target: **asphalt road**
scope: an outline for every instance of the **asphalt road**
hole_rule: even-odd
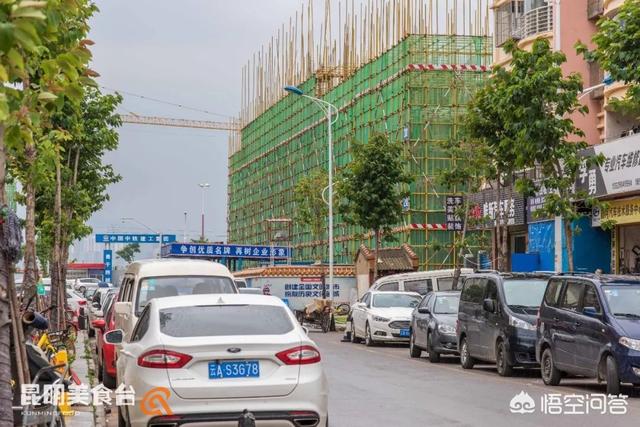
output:
[[[512,378],[499,378],[493,366],[478,366],[470,371],[460,369],[458,358],[442,358],[442,363],[432,365],[424,355],[421,359],[410,359],[407,346],[383,346],[367,347],[362,344],[340,343],[341,334],[335,333],[324,334],[313,331],[310,336],[320,347],[326,372],[330,383],[330,427],[490,426],[604,426],[608,427],[637,425],[640,415],[640,390],[629,387],[622,389],[629,396],[626,415],[602,415],[598,413],[567,415],[550,415],[542,413],[541,400],[545,394],[560,393],[561,405],[550,407],[570,411],[564,399],[570,404],[576,402],[575,412],[585,412],[585,405],[575,395],[605,394],[605,388],[594,381],[581,379],[564,379],[560,387],[546,387],[536,371],[517,371]],[[509,407],[511,400],[522,391],[529,394],[537,405],[533,414],[512,414]],[[599,403],[592,401],[594,408]]]

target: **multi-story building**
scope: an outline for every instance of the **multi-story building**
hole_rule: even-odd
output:
[[[624,98],[627,88],[623,83],[617,82],[583,94],[580,100],[590,108],[587,115],[576,114],[572,118],[576,126],[584,131],[586,142],[593,147],[589,153],[603,153],[607,159],[602,167],[584,172],[577,184],[587,186],[591,194],[611,201],[612,208],[602,214],[603,218],[616,220],[618,224],[612,232],[599,228],[600,217],[584,218],[579,225],[584,232],[574,241],[576,266],[587,270],[640,271],[640,216],[637,212],[640,202],[628,198],[640,193],[640,157],[635,155],[640,152],[640,138],[632,133],[638,125],[637,119],[608,108],[612,98]],[[529,50],[537,38],[547,39],[554,50],[563,52],[568,59],[562,68],[565,74],[578,73],[582,76],[585,88],[597,86],[603,81],[605,74],[596,63],[589,62],[576,52],[575,44],[580,41],[593,48],[592,39],[597,30],[596,22],[603,18],[614,18],[625,0],[494,0],[492,7],[495,19],[495,37],[494,64],[508,66],[511,59],[502,47],[508,40],[515,40],[520,48]],[[511,252],[524,251],[539,254],[539,269],[566,270],[566,251],[563,247],[561,220],[535,218],[532,213],[536,205],[544,201],[544,195],[527,200],[527,212],[520,227],[511,227],[510,232],[527,243],[511,247]]]

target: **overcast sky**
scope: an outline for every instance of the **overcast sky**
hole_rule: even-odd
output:
[[[246,0],[238,1],[216,0],[97,0],[100,11],[92,21],[91,39],[95,42],[93,68],[100,73],[99,83],[105,87],[168,101],[228,116],[235,116],[239,111],[241,68],[247,58],[273,34],[274,30],[300,6],[300,2],[291,0]],[[136,224],[122,224],[120,217],[134,217],[153,229],[182,235],[184,220],[183,212],[188,211],[188,229],[192,238],[200,234],[201,191],[197,183],[206,182],[212,184],[206,195],[206,228],[209,239],[222,240],[226,232],[227,159],[227,132],[135,125],[124,125],[120,130],[120,149],[106,158],[123,177],[122,182],[110,188],[111,200],[90,221],[96,232],[115,231],[143,231],[143,227]],[[186,110],[125,95],[122,112],[132,111],[139,114],[224,121],[225,117]]]

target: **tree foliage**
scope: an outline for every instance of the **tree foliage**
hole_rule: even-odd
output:
[[[582,90],[581,77],[577,74],[563,75],[561,65],[567,60],[563,53],[553,51],[547,40],[540,39],[534,42],[531,52],[518,49],[514,43],[508,44],[505,49],[513,58],[509,69],[498,69],[495,76],[503,82],[495,98],[504,130],[511,136],[511,156],[518,171],[539,169],[540,175],[539,179],[532,179],[531,175],[522,174],[516,182],[516,188],[525,195],[531,195],[544,186],[548,193],[543,207],[536,213],[544,217],[560,217],[564,220],[569,269],[573,271],[573,235],[572,222],[591,212],[581,207],[589,208],[599,202],[584,191],[576,191],[575,186],[581,166],[591,167],[603,162],[602,156],[585,159],[578,153],[588,145],[580,139],[585,134],[574,125],[571,115],[587,113],[587,107],[580,104],[578,97]]]
[[[323,191],[327,188],[328,182],[328,175],[326,171],[319,169],[314,172],[301,178],[296,185],[294,191],[296,206],[296,222],[309,227],[314,241],[322,241],[326,230],[326,219],[328,215],[328,207],[323,198]],[[314,245],[313,250],[318,260],[323,260],[323,252],[315,253],[316,247]],[[321,248],[325,246],[320,245]]]
[[[356,141],[352,144],[353,159],[346,167],[338,187],[340,198],[339,208],[348,222],[358,225],[367,230],[371,230],[375,233],[376,247],[376,259],[381,234],[389,232],[392,225],[400,223],[402,218],[402,200],[410,195],[406,186],[412,182],[412,178],[405,170],[405,163],[403,159],[401,145],[390,142],[387,136],[383,134],[373,134],[367,144]],[[374,276],[377,276],[377,261],[374,270]]]
[[[126,245],[120,250],[116,251],[116,255],[128,263],[130,263],[134,261],[136,254],[140,253],[140,247],[139,243],[131,243]]]
[[[596,46],[595,50],[589,51],[586,45],[578,43],[578,51],[585,54],[587,59],[598,62],[604,70],[610,73],[613,80],[623,82],[631,86],[625,99],[613,99],[609,101],[612,109],[640,117],[640,3],[636,0],[626,0],[614,18],[602,18],[598,23],[598,31],[592,39]]]

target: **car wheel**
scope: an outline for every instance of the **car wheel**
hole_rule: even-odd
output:
[[[110,389],[114,390],[117,386],[116,382],[116,378],[108,373],[106,369],[106,365],[103,364],[101,368],[101,380],[104,386]]]
[[[355,344],[362,342],[360,338],[356,336],[355,326],[353,321],[351,321],[351,342]]]
[[[421,349],[415,345],[415,338],[414,333],[412,330],[410,337],[410,343],[409,347],[410,357],[415,358],[420,358],[422,353]]]
[[[506,344],[504,341],[500,341],[496,348],[496,365],[499,376],[507,377],[512,376],[513,372],[513,366],[509,362],[508,358],[508,354]]]
[[[620,383],[617,364],[613,356],[609,355],[606,359],[606,372],[607,390],[607,394],[612,395],[619,395],[621,387],[620,388]]]
[[[430,363],[439,363],[440,361],[440,354],[433,349],[432,342],[432,335],[430,332],[427,337],[427,349]]]
[[[463,369],[471,369],[475,366],[475,361],[470,354],[466,337],[462,337],[460,344],[460,357],[461,365]]]
[[[375,344],[372,337],[370,328],[368,323],[367,321],[365,328],[365,345],[370,347],[374,345]]]
[[[547,347],[543,352],[541,359],[541,376],[545,385],[554,386],[559,385],[562,376],[562,372],[556,368],[553,358],[551,348]]]

